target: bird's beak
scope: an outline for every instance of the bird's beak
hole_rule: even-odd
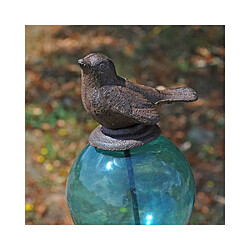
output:
[[[88,73],[89,69],[90,69],[90,65],[83,60],[85,59],[79,59],[78,62],[80,66],[84,73]]]
[[[85,64],[84,59],[79,59],[78,62],[80,65],[84,64],[84,62]]]

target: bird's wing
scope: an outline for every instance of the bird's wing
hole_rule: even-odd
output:
[[[144,124],[156,124],[159,120],[159,115],[153,104],[149,101],[141,94],[121,86],[103,86],[101,89],[102,96],[102,100],[105,100],[105,107],[113,112],[121,114],[131,119],[134,119],[136,122]]]
[[[187,87],[172,88],[168,88],[164,90],[158,90],[154,88],[131,82],[131,81],[126,80],[125,83],[126,88],[130,89],[142,95],[151,102],[155,104],[160,104],[176,102],[191,102],[197,100],[198,97],[196,92],[192,89]]]

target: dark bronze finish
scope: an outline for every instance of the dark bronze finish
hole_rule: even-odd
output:
[[[154,140],[159,136],[161,132],[157,124],[147,126],[139,124],[132,127],[113,130],[111,129],[107,129],[101,125],[96,128],[90,135],[89,140],[90,145],[100,149],[107,150],[117,151],[124,150],[128,150],[137,147],[141,146]]]
[[[181,102],[189,102],[197,100],[197,93],[192,89],[187,87],[175,88],[160,90],[146,86],[134,83],[117,75],[113,62],[106,56],[100,53],[92,53],[77,61],[80,64],[82,76],[81,91],[83,105],[88,113],[97,121],[102,125],[92,132],[90,136],[90,144],[98,148],[109,150],[125,150],[145,144],[157,138],[159,134],[159,127],[155,125],[159,120],[159,115],[156,107],[166,103]],[[156,138],[152,135],[152,131],[158,134]],[[137,133],[133,132],[135,128],[139,129]],[[148,134],[148,138],[145,137],[145,130]],[[126,134],[129,129],[129,136]]]

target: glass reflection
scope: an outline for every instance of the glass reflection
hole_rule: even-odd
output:
[[[150,225],[152,223],[153,217],[153,216],[149,214],[149,215],[146,216],[146,225]]]
[[[119,163],[118,163],[116,158],[109,160],[105,165],[105,170],[110,171],[114,169],[114,168],[119,166]]]
[[[109,161],[106,165],[106,170],[108,170],[109,171],[113,169],[111,160],[110,163]]]

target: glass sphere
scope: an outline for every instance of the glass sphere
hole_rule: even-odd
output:
[[[163,136],[159,136],[157,139],[145,145],[130,150],[122,151],[112,151],[100,150],[88,144],[76,159],[69,174],[67,182],[66,193],[68,206],[74,223],[77,224],[100,225],[130,225],[134,224],[149,225],[170,225],[187,224],[193,208],[195,193],[195,185],[192,173],[189,164],[184,156],[174,144]]]

